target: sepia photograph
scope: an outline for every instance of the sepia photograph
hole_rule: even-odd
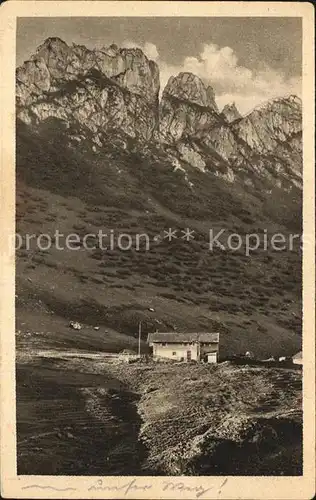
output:
[[[16,9],[11,81],[14,101],[12,144],[11,195],[1,201],[13,218],[9,248],[15,264],[4,276],[12,276],[12,287],[1,296],[12,294],[12,346],[6,367],[12,367],[13,408],[15,449],[13,453],[16,478],[31,476],[19,498],[88,492],[87,498],[156,498],[149,477],[161,478],[159,498],[217,498],[236,498],[224,490],[231,477],[299,480],[312,471],[314,430],[310,430],[309,457],[305,459],[303,432],[314,399],[313,380],[303,385],[311,404],[303,407],[302,371],[314,376],[314,325],[305,314],[305,298],[314,307],[313,247],[313,197],[306,201],[305,186],[313,191],[313,148],[306,144],[313,134],[313,104],[307,110],[304,95],[314,95],[302,78],[312,74],[303,47],[313,50],[313,35],[306,41],[302,22],[312,25],[313,9],[291,15],[268,12],[256,16],[254,2],[236,2],[220,16],[219,4],[215,16],[192,8],[191,16],[183,7],[191,2],[65,2],[65,16],[46,2],[11,2],[20,4],[23,14]],[[47,477],[71,479],[65,488],[41,481]],[[104,15],[94,15],[82,4],[103,4]],[[33,16],[22,3],[40,8]],[[179,5],[176,15],[166,8],[171,3]],[[151,13],[150,3],[160,6],[160,14]],[[83,490],[74,486],[77,477],[85,483]],[[2,307],[2,320],[10,309]],[[311,216],[312,229],[304,219]],[[139,16],[135,7],[144,4]],[[79,7],[70,14],[72,3]]]

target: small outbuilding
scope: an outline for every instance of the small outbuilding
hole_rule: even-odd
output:
[[[217,363],[218,359],[219,345],[219,333],[208,332],[196,333],[164,332],[148,333],[148,344],[153,350],[153,358],[165,358],[177,361],[187,361],[185,362],[196,361],[198,362],[203,361],[209,363]]]
[[[137,358],[138,360],[140,356],[134,351],[130,349],[124,349],[124,350],[120,352],[118,357],[120,361],[125,361],[123,362],[129,363],[136,360]]]
[[[302,365],[303,363],[302,351],[299,352],[292,357],[292,361],[295,365],[296,364]]]

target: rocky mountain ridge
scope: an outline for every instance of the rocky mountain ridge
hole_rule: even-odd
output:
[[[176,162],[185,172],[190,165],[203,171],[210,171],[231,183],[237,179],[253,187],[258,180],[265,183],[267,192],[275,185],[288,191],[295,187],[302,188],[302,160],[301,137],[302,123],[300,98],[293,96],[276,99],[263,105],[241,118],[236,106],[225,106],[221,113],[218,109],[213,89],[203,83],[199,77],[190,73],[182,73],[169,79],[159,102],[160,81],[158,64],[148,59],[140,49],[121,49],[114,45],[92,50],[74,44],[70,46],[58,38],[49,38],[37,49],[36,53],[17,70],[17,116],[24,123],[34,126],[53,118],[61,121],[74,142],[85,140],[88,135],[95,153],[104,146],[108,136],[115,131],[117,137],[122,136],[121,144],[124,150],[128,146],[124,136],[137,140],[140,151],[144,144],[154,143],[168,155],[171,167]]]
[[[118,128],[132,136],[138,135],[148,140],[157,126],[157,113],[159,86],[159,72],[156,64],[148,60],[140,49],[120,49],[115,45],[99,50],[89,50],[85,47],[76,45],[70,47],[57,37],[46,40],[37,50],[35,55],[17,70],[17,95],[18,117],[26,123],[37,123],[51,117],[55,117],[68,123],[77,121],[80,125],[87,128],[96,135],[94,139],[98,142],[98,131],[108,128]]]
[[[277,99],[257,108],[244,117],[237,117],[235,109],[218,110],[213,91],[196,76],[184,72],[171,79],[160,95],[159,68],[138,49],[120,49],[115,46],[94,50],[68,45],[58,39],[47,39],[32,58],[17,69],[16,185],[16,232],[21,235],[42,233],[54,236],[57,228],[64,236],[75,232],[80,238],[77,252],[20,248],[17,252],[17,326],[21,339],[41,346],[118,350],[137,345],[138,325],[142,321],[142,348],[146,349],[147,332],[156,331],[219,331],[221,336],[221,356],[250,351],[261,357],[291,355],[301,349],[301,257],[299,249],[281,252],[261,246],[247,258],[244,248],[233,250],[227,247],[227,238],[236,232],[245,241],[245,235],[255,233],[263,240],[265,234],[297,232],[301,231],[301,103],[295,96]],[[148,235],[151,247],[123,251],[119,248],[86,250],[83,245],[85,235],[97,235],[101,228],[106,233],[136,235]],[[210,231],[224,231],[223,242],[228,249],[209,248]],[[73,319],[85,325],[79,333],[68,328]],[[185,241],[183,231],[187,228],[193,231],[193,240]],[[168,241],[164,236],[170,227],[178,237]]]

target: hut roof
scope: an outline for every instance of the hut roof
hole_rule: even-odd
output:
[[[192,332],[186,333],[180,332],[156,332],[148,334],[148,343],[156,342],[163,343],[163,342],[170,343],[196,342],[215,343],[219,343],[219,333],[209,332]]]

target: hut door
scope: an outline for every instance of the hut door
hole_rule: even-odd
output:
[[[187,361],[191,361],[191,352],[189,349],[187,352]]]

